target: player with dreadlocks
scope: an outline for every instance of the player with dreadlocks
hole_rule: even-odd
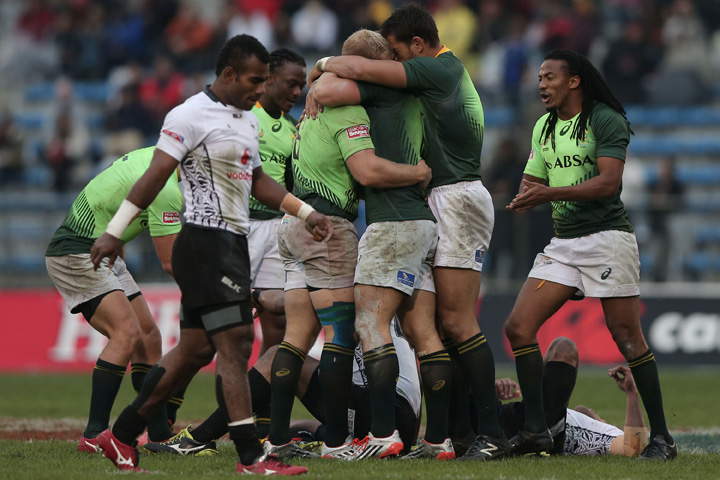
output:
[[[517,454],[551,452],[553,445],[543,409],[543,390],[543,360],[536,336],[540,326],[567,301],[585,296],[600,298],[608,327],[620,351],[628,361],[648,416],[651,428],[650,442],[640,457],[644,459],[674,459],[678,450],[667,429],[656,363],[641,330],[639,308],[639,253],[634,231],[620,197],[626,150],[631,132],[623,107],[610,91],[595,67],[584,57],[571,50],[554,50],[546,56],[539,73],[539,92],[548,112],[535,125],[532,138],[532,147],[518,194],[507,207],[511,211],[522,212],[551,201],[556,235],[536,260],[505,324],[505,331],[513,349],[518,377],[525,401],[525,422],[521,431],[510,440],[512,451]]]

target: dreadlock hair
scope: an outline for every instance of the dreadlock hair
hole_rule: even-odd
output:
[[[244,34],[235,36],[226,41],[221,50],[218,56],[215,73],[219,77],[224,69],[229,66],[233,68],[236,72],[240,72],[242,66],[247,58],[254,56],[263,63],[269,63],[270,59],[269,55],[265,47],[254,37],[249,35]]]
[[[576,144],[585,139],[585,134],[594,102],[596,101],[604,103],[614,110],[621,114],[629,125],[625,111],[622,105],[609,89],[596,67],[584,56],[572,50],[557,49],[550,52],[545,56],[544,60],[560,60],[565,62],[563,69],[571,76],[579,76],[583,95],[582,108],[579,118],[574,127],[570,138],[575,138]],[[558,118],[557,110],[552,110],[546,120],[540,137],[545,141],[550,137],[553,149],[555,148],[555,128]],[[631,129],[630,133],[635,134]]]
[[[272,74],[287,63],[299,65],[306,68],[306,61],[302,56],[295,52],[286,48],[280,48],[270,52],[269,72]]]
[[[408,3],[395,10],[387,20],[381,25],[380,32],[382,36],[386,38],[392,34],[398,42],[409,44],[414,36],[422,38],[430,47],[434,47],[438,46],[440,42],[437,27],[433,18],[425,8],[415,3]]]

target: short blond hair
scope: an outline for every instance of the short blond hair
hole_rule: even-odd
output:
[[[342,55],[356,55],[375,60],[388,60],[394,58],[394,53],[389,41],[377,32],[365,29],[360,29],[348,37],[343,44],[342,51]]]

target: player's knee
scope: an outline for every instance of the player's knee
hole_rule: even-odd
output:
[[[354,303],[348,302],[334,302],[332,306],[324,309],[316,310],[322,326],[333,326],[333,337],[330,343],[347,348],[354,349],[356,345],[355,336],[355,307]]]
[[[554,361],[560,361],[577,367],[578,363],[578,352],[577,347],[574,341],[566,337],[558,337],[551,343],[546,352],[545,357],[545,362]]]
[[[504,331],[511,345],[515,347],[532,343],[536,333],[530,329],[515,317],[511,316],[507,318],[504,324]]]

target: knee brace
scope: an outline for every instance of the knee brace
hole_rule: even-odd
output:
[[[331,343],[336,345],[351,349],[355,349],[356,343],[354,335],[355,331],[355,304],[351,302],[334,302],[332,306],[327,308],[316,310],[322,326],[332,326],[334,331],[334,337]]]

